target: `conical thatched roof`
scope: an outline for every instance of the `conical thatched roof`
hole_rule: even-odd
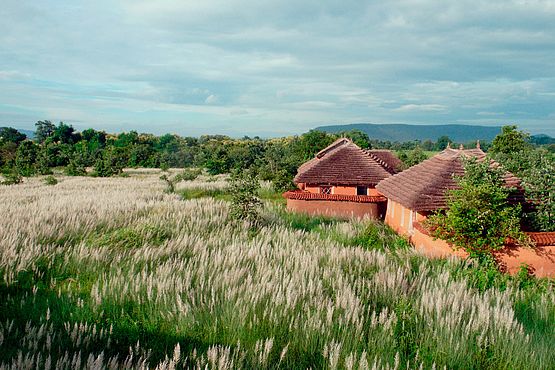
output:
[[[373,185],[397,172],[396,170],[397,164],[392,158],[396,158],[393,153],[385,154],[384,151],[376,151],[364,150],[345,137],[337,140],[329,146],[318,153],[315,158],[307,162],[300,167],[294,181],[297,183],[320,184],[349,185]]]
[[[458,187],[454,177],[463,175],[464,171],[462,157],[474,157],[482,161],[486,155],[481,149],[454,149],[448,148],[433,157],[400,173],[383,180],[375,187],[386,197],[410,209],[417,211],[431,211],[446,207],[446,191]],[[504,177],[505,182],[508,187],[520,187],[520,179],[507,172]],[[492,162],[492,166],[499,166],[496,162]]]

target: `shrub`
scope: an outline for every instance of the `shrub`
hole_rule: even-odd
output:
[[[101,177],[108,177],[120,174],[123,170],[125,163],[125,161],[121,154],[118,151],[119,148],[110,147],[109,149],[104,150],[101,157],[96,162],[94,168],[94,175]]]
[[[161,176],[159,178],[165,182],[167,186],[166,191],[168,193],[174,193],[175,191],[175,184],[174,180],[170,178],[165,174]]]
[[[46,177],[45,176],[44,180],[43,180],[46,185],[55,185],[59,182],[58,181],[54,176],[51,175]]]
[[[188,168],[190,169],[185,169],[181,172],[176,175],[175,175],[174,179],[175,183],[182,181],[192,181],[196,179],[201,173],[202,171],[199,169]]]
[[[66,167],[64,171],[66,175],[71,176],[82,176],[86,175],[86,170],[84,165],[78,161],[74,159],[72,159]]]
[[[279,169],[272,180],[272,183],[274,187],[274,190],[280,192],[284,192],[295,188],[295,184],[293,182],[292,176],[285,170],[281,169],[280,171]]]
[[[20,184],[22,181],[22,177],[15,169],[11,171],[3,174],[4,180],[0,182],[1,185],[11,185]]]
[[[245,221],[252,225],[257,225],[260,221],[260,208],[262,204],[257,195],[260,188],[260,184],[257,176],[253,175],[251,171],[234,172],[230,179],[231,207],[230,215],[235,219]]]

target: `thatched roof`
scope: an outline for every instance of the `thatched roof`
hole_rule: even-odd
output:
[[[400,173],[383,180],[375,187],[388,198],[410,209],[417,211],[431,211],[446,207],[446,191],[458,187],[454,177],[464,175],[462,157],[474,157],[482,161],[486,155],[481,149],[454,149],[448,148],[433,157]],[[505,182],[508,187],[520,187],[520,179],[507,172],[504,177]],[[496,162],[492,162],[492,166],[500,166]]]
[[[347,138],[342,138],[337,140],[329,146],[318,153],[315,158],[303,164],[299,169],[294,181],[298,183],[339,185],[374,185],[397,172],[395,168],[396,163],[391,159],[395,157],[393,153],[386,154],[381,151],[366,151],[362,149]]]

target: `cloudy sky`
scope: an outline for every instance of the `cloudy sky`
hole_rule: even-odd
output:
[[[435,124],[462,123],[488,125],[515,123],[532,134],[542,132],[555,136],[555,0],[535,1],[439,1],[417,0],[384,1],[260,0],[187,0],[69,1],[1,0],[0,15],[0,124],[31,129],[38,119],[62,120],[80,129],[91,127],[111,131],[132,130],[157,133],[173,132],[188,135],[216,133],[271,136],[301,133],[317,125],[358,122]]]

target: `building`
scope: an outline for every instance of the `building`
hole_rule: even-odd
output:
[[[383,217],[385,213],[386,199],[376,190],[376,186],[380,181],[397,173],[402,162],[389,150],[374,150],[362,149],[347,138],[340,138],[321,151],[311,160],[303,164],[299,169],[294,181],[299,189],[284,193],[289,210],[314,214],[320,214],[345,217],[361,217],[368,216],[376,218]]]
[[[375,188],[387,198],[387,207],[385,222],[397,232],[408,237],[412,245],[421,252],[432,257],[446,257],[452,255],[467,257],[466,251],[455,250],[445,241],[431,237],[428,231],[422,224],[428,215],[446,207],[446,192],[457,187],[455,177],[464,173],[462,157],[474,157],[480,160],[485,159],[485,153],[478,148],[469,150],[449,148],[431,158],[402,172],[381,181]],[[538,277],[555,276],[555,232],[536,232],[528,234],[535,243],[535,248],[526,248],[508,243],[504,249],[496,253],[496,258],[501,267],[508,272],[517,273],[522,263],[526,264]],[[511,195],[509,201],[514,202],[524,202],[524,195],[518,178],[507,172],[504,176],[505,186],[517,189]],[[491,161],[491,166],[499,166],[496,162]]]
[[[449,147],[440,153],[400,173],[383,180],[377,186],[377,190],[388,198],[385,222],[400,234],[411,235],[414,231],[415,223],[423,221],[431,213],[446,207],[447,191],[457,187],[456,176],[464,175],[463,158],[473,157],[482,160],[487,156],[480,148],[474,149],[453,149]],[[520,189],[520,180],[512,174],[507,172],[503,177],[507,187]],[[521,191],[516,191],[512,196],[512,200],[516,202],[525,200]],[[492,166],[498,166],[497,162],[492,162]]]

